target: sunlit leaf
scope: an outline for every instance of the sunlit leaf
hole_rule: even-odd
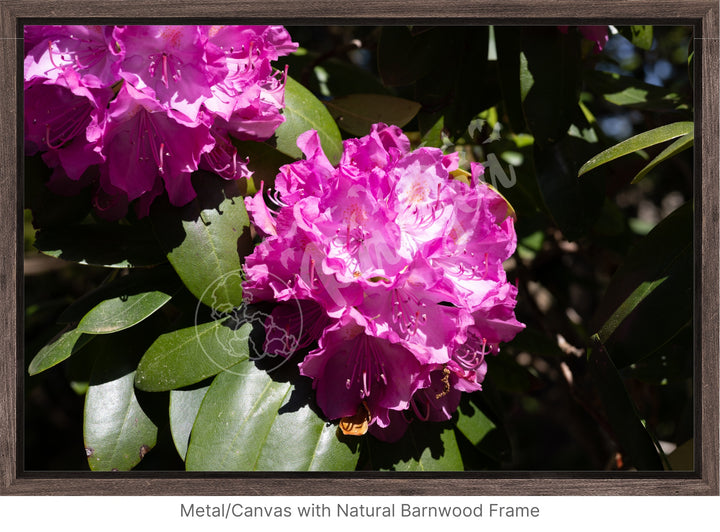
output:
[[[95,346],[102,349],[102,355],[97,358],[91,377],[85,401],[84,426],[84,438],[87,457],[90,468],[95,471],[129,470],[139,463],[155,445],[157,436],[157,428],[141,407],[136,397],[133,382],[134,376],[132,344],[113,340],[109,337],[102,337]]]
[[[158,337],[143,356],[138,366],[135,381],[138,388],[145,391],[166,391],[197,383],[250,357],[248,344],[251,328],[250,324],[239,325],[233,324],[229,318],[210,322],[164,334]]]
[[[332,164],[338,164],[342,150],[342,138],[335,121],[323,104],[307,89],[288,75],[285,90],[285,105],[283,112],[285,120],[275,132],[276,146],[278,150],[284,154],[297,159],[301,158],[302,154],[296,142],[299,135],[311,129],[317,131],[324,152]]]
[[[582,166],[578,172],[578,176],[585,174],[591,170],[625,155],[647,148],[678,137],[685,136],[693,132],[693,122],[677,122],[663,126],[641,133],[623,141],[600,153],[589,160]]]
[[[268,373],[248,362],[239,364],[215,378],[203,401],[192,431],[186,462],[188,470],[220,471],[322,471],[354,469],[357,457],[349,445],[340,439],[336,426],[326,422],[318,416],[309,403],[312,392],[308,382],[295,384],[274,381]]]
[[[198,197],[182,209],[173,208],[157,209],[153,212],[153,229],[166,250],[168,259],[188,290],[203,303],[215,310],[226,311],[242,303],[241,251],[244,255],[251,250],[250,225],[244,202],[234,182],[227,182],[209,173],[198,173],[193,181]]]
[[[169,417],[171,433],[176,449],[183,460],[185,459],[191,431],[202,402],[209,388],[209,385],[193,389],[179,390],[171,390],[170,395]]]
[[[660,153],[633,178],[632,185],[638,182],[643,178],[653,169],[659,164],[685,150],[693,146],[694,142],[694,135],[691,133],[681,137],[672,143]]]
[[[57,338],[40,350],[31,361],[28,370],[29,375],[34,375],[44,371],[52,367],[65,360],[85,346],[94,336],[82,333],[83,331],[76,329],[72,329],[64,332]]]

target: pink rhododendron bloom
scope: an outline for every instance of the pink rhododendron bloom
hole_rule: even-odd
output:
[[[65,195],[75,192],[80,184],[93,186],[95,197],[93,204],[98,215],[111,220],[122,218],[131,203],[139,217],[147,215],[154,198],[166,193],[171,204],[181,207],[196,197],[190,175],[200,167],[228,179],[248,178],[251,174],[244,159],[240,159],[231,140],[267,140],[283,121],[285,73],[272,68],[271,62],[297,49],[284,27],[274,26],[29,26],[25,27],[25,145],[28,156],[41,152],[46,163],[53,168],[52,189]]]
[[[480,390],[487,371],[485,356],[498,353],[500,343],[510,341],[524,326],[513,315],[518,290],[508,281],[502,264],[515,251],[516,237],[507,202],[480,179],[484,167],[473,164],[470,186],[455,178],[459,171],[457,154],[446,155],[436,148],[410,149],[410,143],[398,127],[375,124],[368,136],[345,141],[341,161],[335,168],[326,158],[315,130],[300,135],[297,143],[306,158],[280,168],[273,191],[263,191],[245,200],[249,213],[264,239],[245,260],[245,295],[250,301],[271,300],[285,302],[267,323],[266,351],[278,354],[283,330],[306,345],[317,339],[317,347],[309,352],[299,366],[301,374],[312,378],[319,406],[329,419],[341,419],[341,427],[352,426],[352,434],[367,431],[387,441],[401,437],[411,419],[439,421],[449,419],[459,403],[461,393]]]

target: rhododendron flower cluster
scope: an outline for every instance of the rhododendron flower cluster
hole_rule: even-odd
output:
[[[202,167],[230,180],[251,175],[244,161],[239,160],[230,137],[242,140],[266,140],[284,120],[280,112],[284,102],[284,75],[271,67],[271,62],[297,49],[283,26],[27,26],[25,32],[24,90],[25,94],[25,146],[28,156],[43,152],[43,160],[54,170],[48,186],[58,194],[70,195],[91,183],[95,188],[94,204],[97,212],[107,219],[118,219],[126,214],[129,202],[133,202],[138,216],[146,215],[153,200],[166,190],[171,204],[184,205],[195,197],[190,174]]]
[[[421,148],[411,151],[409,141],[399,128],[376,123],[368,136],[344,141],[344,152],[337,168],[327,160],[315,131],[307,131],[297,139],[305,158],[281,168],[273,192],[261,190],[245,203],[258,230],[266,237],[245,260],[245,296],[252,302],[271,300],[280,302],[271,315],[273,327],[268,329],[265,352],[285,355],[289,337],[302,347],[318,343],[299,364],[301,374],[312,378],[318,404],[328,419],[339,419],[345,433],[360,434],[367,430],[386,441],[399,438],[413,419],[440,421],[449,419],[459,404],[461,393],[480,390],[486,373],[486,355],[499,353],[499,343],[511,340],[524,326],[514,318],[517,288],[507,280],[503,265],[517,246],[513,218],[506,200],[482,181],[483,165],[473,163],[470,174],[459,169],[459,154],[444,155],[438,148]]]

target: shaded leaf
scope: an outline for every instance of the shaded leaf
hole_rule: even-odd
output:
[[[170,403],[169,408],[170,428],[173,440],[177,451],[183,460],[185,460],[191,431],[202,402],[209,388],[209,385],[193,389],[175,390],[170,391]]]
[[[268,373],[258,369],[251,363],[241,363],[216,377],[203,401],[192,431],[186,462],[188,470],[237,471],[307,471],[354,470],[357,459],[350,446],[342,441],[337,434],[337,427],[322,420],[307,403],[312,392],[308,380],[294,386],[290,383],[273,381]]]
[[[264,190],[268,190],[274,186],[275,179],[281,166],[291,163],[295,160],[282,153],[268,144],[251,141],[239,141],[233,140],[233,144],[237,147],[238,157],[248,159],[247,167],[253,172],[252,180],[248,180],[245,195],[253,195],[260,187],[260,183],[264,181]]]
[[[389,94],[389,89],[382,85],[378,78],[366,69],[352,63],[334,58],[322,60],[321,54],[309,51],[302,55],[292,54],[278,59],[275,63],[280,71],[287,64],[295,79],[300,82],[315,94],[327,97],[338,97],[356,93]]]
[[[499,422],[493,420],[493,416],[487,414],[488,407],[482,404],[475,393],[472,397],[462,399],[458,410],[457,429],[472,443],[474,447],[497,464],[508,456],[510,445],[507,435],[498,425]]]
[[[532,77],[532,85],[527,89],[528,82],[523,82],[523,107],[528,126],[535,139],[535,143],[544,146],[558,141],[565,136],[570,126],[576,118],[581,83],[580,72],[581,60],[580,55],[579,36],[573,32],[563,34],[553,27],[527,27],[522,29],[522,52],[527,61],[527,74],[522,77]]]
[[[77,329],[73,329],[64,332],[57,338],[40,350],[31,361],[28,370],[29,375],[34,375],[44,371],[52,367],[65,360],[78,351],[94,338],[94,336],[85,334],[81,331]]]
[[[325,154],[332,164],[338,164],[342,151],[342,139],[336,123],[324,105],[307,89],[288,75],[285,90],[285,106],[283,112],[285,120],[278,128],[275,133],[276,145],[277,149],[284,154],[296,159],[302,158],[302,153],[296,143],[298,136],[308,130],[316,130]]]
[[[132,343],[119,341],[108,337],[101,337],[94,346],[101,350],[92,372],[85,402],[84,427],[84,438],[89,467],[94,471],[131,470],[155,446],[157,435],[157,428],[141,408],[136,396],[133,384],[134,376]]]
[[[367,456],[363,462],[364,468],[373,469],[399,471],[462,471],[464,466],[452,423],[422,423],[415,421],[410,424],[405,434],[399,441],[390,443],[381,441],[373,437],[365,436],[364,449]]]
[[[383,84],[390,87],[408,85],[429,74],[440,59],[447,44],[444,40],[444,32],[439,28],[433,28],[414,36],[407,26],[387,26],[382,28],[378,44],[378,70]]]
[[[666,141],[675,138],[687,135],[693,133],[693,122],[677,122],[663,126],[641,133],[623,141],[603,151],[590,159],[582,166],[578,172],[578,177],[597,167],[623,156]]]
[[[670,340],[692,320],[693,282],[693,207],[688,203],[673,212],[637,243],[613,277],[593,320],[598,328],[597,334],[599,341],[606,345],[617,367],[622,368],[647,356]]]
[[[250,324],[240,325],[233,323],[231,319],[224,319],[210,322],[164,334],[158,337],[145,353],[138,366],[134,384],[143,391],[166,391],[197,383],[249,358],[249,336],[252,329]]]
[[[338,98],[325,103],[331,114],[341,128],[355,136],[363,136],[369,133],[372,125],[380,122],[390,125],[405,126],[417,113],[420,109],[420,104],[406,99],[387,95],[375,94],[354,94]]]
[[[495,26],[494,30],[497,52],[498,70],[503,100],[503,104],[513,131],[518,132],[524,130],[524,118],[521,104],[531,85],[532,77],[527,69],[527,61],[525,60],[525,68],[521,70],[521,61],[520,28],[508,26]]]
[[[589,374],[600,395],[609,422],[612,427],[615,437],[622,447],[628,462],[639,470],[646,470],[655,471],[663,469],[663,465],[652,438],[644,426],[616,368],[601,343],[595,342],[594,348],[589,352],[588,361]]]
[[[70,261],[85,264],[116,268],[126,268],[157,265],[166,261],[161,249],[150,231],[144,226],[115,225],[107,224],[82,224],[78,225],[40,229],[36,234],[35,247],[44,254]]]

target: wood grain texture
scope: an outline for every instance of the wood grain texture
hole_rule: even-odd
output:
[[[6,310],[0,317],[0,494],[29,495],[262,495],[363,495],[666,495],[718,495],[719,413],[720,291],[719,214],[719,77],[718,0],[612,0],[608,1],[456,0],[372,0],[354,4],[327,0],[299,2],[291,0],[238,1],[231,0],[199,2],[186,0],[159,1],[81,0],[0,0],[0,90],[0,216],[4,220],[0,253],[0,298]],[[18,130],[17,45],[19,23],[27,22],[62,23],[87,21],[118,23],[117,16],[138,23],[160,21],[146,17],[149,12],[172,23],[198,22],[307,24],[407,23],[430,22],[449,24],[603,23],[693,24],[699,56],[696,87],[697,137],[695,152],[696,258],[696,418],[697,465],[694,474],[544,473],[374,474],[313,475],[305,474],[151,474],[143,473],[104,474],[28,473],[19,468],[18,424],[23,406],[17,402],[23,379],[18,327],[22,328],[18,288],[22,283],[18,245],[22,203],[17,151]]]

